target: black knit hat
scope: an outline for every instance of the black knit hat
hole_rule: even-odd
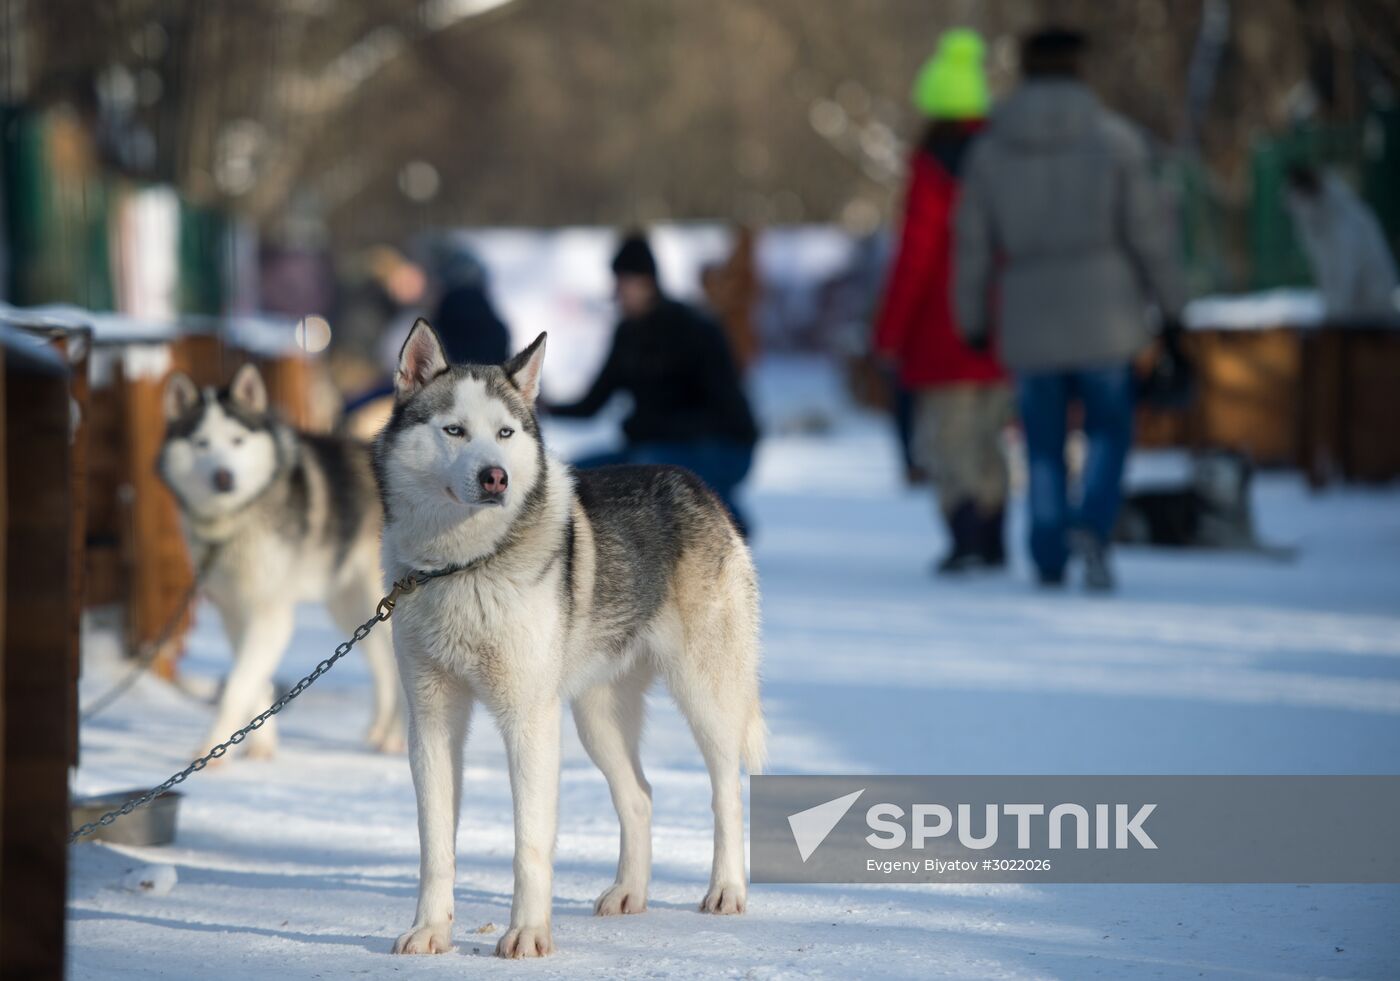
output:
[[[655,259],[646,237],[640,233],[630,233],[623,240],[612,262],[611,268],[615,275],[644,275],[656,279],[657,269]]]
[[[1033,76],[1072,76],[1077,74],[1080,62],[1089,41],[1083,32],[1066,27],[1048,26],[1040,29],[1025,37],[1021,44],[1021,65],[1023,74]]]

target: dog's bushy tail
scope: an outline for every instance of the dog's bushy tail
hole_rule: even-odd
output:
[[[750,775],[762,773],[766,762],[768,730],[762,714],[761,704],[756,698],[747,720],[742,747],[743,761]]]

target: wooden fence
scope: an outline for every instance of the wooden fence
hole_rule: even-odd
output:
[[[1400,417],[1400,329],[1349,325],[1255,330],[1193,330],[1186,339],[1199,371],[1200,389],[1191,409],[1176,413],[1140,412],[1138,443],[1147,447],[1232,448],[1248,453],[1259,465],[1297,467],[1317,487],[1338,479],[1376,483],[1400,477],[1400,440],[1394,436],[1394,420]]]
[[[4,644],[0,664],[0,978],[63,978],[68,816],[68,771],[77,761],[77,689],[88,416],[87,360],[91,337],[86,329],[19,329],[12,323],[1,327],[4,389],[0,404],[0,464],[3,468],[3,561]]]

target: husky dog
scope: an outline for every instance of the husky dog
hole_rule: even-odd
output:
[[[552,869],[557,823],[561,712],[570,701],[581,741],[606,778],[622,828],[617,878],[596,901],[595,914],[639,913],[645,908],[651,862],[651,795],[638,754],[646,690],[660,674],[689,722],[710,772],[715,828],[712,874],[701,911],[740,914],[746,906],[740,767],[760,768],[765,740],[758,685],[758,593],[751,559],[723,504],[693,475],[678,468],[634,466],[572,472],[543,448],[535,410],[546,335],[502,366],[448,365],[438,335],[420,319],[403,346],[395,382],[397,404],[375,447],[375,465],[385,510],[384,566],[392,578],[448,569],[397,603],[394,643],[409,708],[409,753],[418,806],[422,877],[414,923],[394,944],[395,953],[440,953],[451,949],[456,830],[461,793],[463,748],[472,706],[479,701],[496,719],[506,747],[514,805],[514,893],[509,927],[495,949],[501,957],[530,957],[551,954]]]
[[[280,423],[269,409],[267,390],[255,366],[244,365],[225,390],[200,389],[183,373],[171,376],[164,391],[166,434],[158,459],[158,473],[177,499],[190,552],[196,569],[208,564],[202,589],[218,609],[236,656],[204,748],[220,742],[272,700],[272,679],[292,636],[297,601],[325,602],[339,627],[348,633],[371,616],[380,597],[379,538],[382,520],[367,446],[346,440],[302,434]],[[403,747],[402,701],[389,635],[382,627],[359,643],[368,658],[374,682],[374,714],[367,741],[378,750],[397,751]],[[268,757],[276,747],[275,721],[271,719],[247,738],[249,757]]]

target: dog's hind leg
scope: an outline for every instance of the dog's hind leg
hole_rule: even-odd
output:
[[[273,675],[290,641],[294,627],[294,607],[288,603],[265,603],[248,612],[240,622],[230,623],[230,634],[235,647],[235,663],[226,680],[215,721],[204,743],[206,749],[226,739],[232,731],[246,724],[253,715],[267,706],[262,700],[271,694]],[[264,758],[271,756],[276,744],[275,730],[265,724],[249,741],[251,755]]]
[[[753,727],[762,725],[757,706],[756,643],[745,627],[745,617],[715,609],[685,622],[683,648],[665,660],[668,686],[691,727],[710,773],[715,827],[711,885],[699,908],[704,912],[731,914],[745,912],[747,892],[744,865],[744,840],[740,768],[743,758],[761,753],[761,739],[754,736]]]
[[[595,904],[595,915],[638,913],[645,909],[652,857],[651,826],[652,803],[651,789],[643,773],[639,749],[644,717],[644,695],[655,674],[650,663],[641,662],[611,683],[600,684],[582,694],[573,702],[573,714],[581,741],[593,761],[606,777],[620,824],[620,854],[615,883],[602,893]]]
[[[403,752],[405,744],[402,690],[395,661],[389,622],[378,625],[360,644],[371,673],[373,688],[373,718],[365,739],[372,748],[389,753]],[[374,613],[378,599],[374,580],[368,576],[357,576],[352,583],[330,597],[327,605],[339,628],[347,634],[351,633]]]
[[[472,705],[471,693],[461,681],[409,657],[403,662],[403,681],[410,707],[409,744],[410,765],[417,801],[421,864],[418,903],[413,926],[397,939],[392,952],[399,954],[445,953],[451,950],[457,825],[460,809],[464,744]]]

